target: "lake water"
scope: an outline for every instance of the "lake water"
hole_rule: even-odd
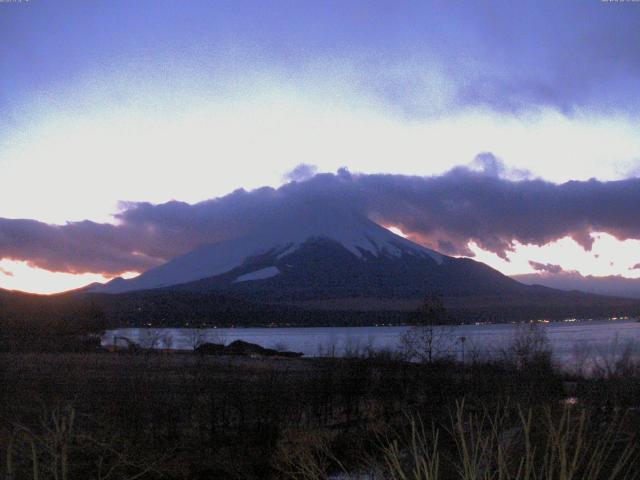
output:
[[[302,352],[307,356],[342,356],[349,353],[386,349],[396,350],[401,348],[401,339],[411,327],[392,326],[386,327],[275,328],[221,328],[197,330],[176,328],[166,329],[148,329],[130,328],[107,331],[101,343],[106,346],[114,343],[114,337],[125,337],[145,347],[181,349],[192,349],[195,344],[206,342],[227,344],[238,339],[258,344],[265,347]],[[640,323],[632,320],[603,320],[536,324],[548,340],[556,363],[570,369],[590,368],[596,363],[600,365],[611,364],[625,352],[640,357]],[[437,333],[442,350],[467,361],[475,357],[499,357],[528,326],[520,324],[485,324],[437,327]]]

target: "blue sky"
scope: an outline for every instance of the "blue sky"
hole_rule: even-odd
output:
[[[316,172],[335,172],[342,167],[364,175],[384,173],[426,177],[443,176],[459,165],[486,172],[476,159],[490,155],[502,166],[498,175],[512,182],[535,178],[556,184],[593,178],[606,182],[640,176],[640,3],[591,0],[542,2],[276,1],[29,1],[0,4],[0,208],[0,220],[26,219],[61,226],[69,222],[119,223],[115,216],[129,202],[163,203],[175,199],[193,204],[228,194],[238,188],[278,187],[287,181],[287,173],[302,163],[316,165]],[[484,249],[475,251],[479,258],[509,273],[528,273],[532,254],[537,262],[568,255],[531,249],[545,246],[518,244],[509,262]],[[0,245],[0,286],[29,286],[18,282],[31,259],[5,239]],[[589,263],[580,244],[571,245],[576,265],[585,265],[583,273],[624,274],[640,259],[609,269]],[[76,271],[73,259],[56,271],[77,282],[106,272]],[[610,228],[605,233],[621,240],[633,241]],[[568,236],[548,240],[567,243]]]

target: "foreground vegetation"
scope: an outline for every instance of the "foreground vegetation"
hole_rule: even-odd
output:
[[[638,455],[636,406],[640,393],[640,372],[631,361],[590,378],[567,377],[554,369],[544,348],[519,339],[500,361],[471,360],[465,365],[442,359],[412,363],[396,352],[352,352],[351,358],[286,359],[260,359],[173,354],[41,353],[11,352],[0,354],[0,458],[2,479],[267,479],[271,478],[320,479],[347,472],[382,479],[605,479],[636,478]]]
[[[38,311],[31,321],[6,319],[0,324],[0,480],[112,480],[299,479],[358,478],[412,480],[562,480],[631,479],[640,476],[637,432],[640,426],[640,367],[631,353],[590,372],[590,376],[570,375],[555,369],[542,329],[523,327],[502,354],[489,359],[468,351],[464,364],[447,357],[444,345],[452,339],[441,339],[435,326],[447,313],[440,302],[432,299],[416,311],[400,352],[353,348],[344,358],[253,358],[235,355],[216,356],[145,351],[106,353],[99,346],[100,333],[106,324],[101,310],[89,302],[83,306],[61,303],[56,310]]]

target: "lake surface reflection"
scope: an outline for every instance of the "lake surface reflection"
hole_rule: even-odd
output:
[[[401,338],[411,327],[391,326],[387,327],[270,328],[221,328],[196,330],[180,328],[159,329],[127,328],[105,332],[102,343],[106,346],[114,343],[114,337],[125,337],[145,347],[181,349],[192,349],[194,345],[203,342],[223,343],[227,344],[238,339],[277,349],[303,352],[307,356],[341,356],[351,353],[363,353],[368,350],[401,349]],[[553,361],[571,370],[592,366],[596,362],[602,366],[613,363],[625,352],[634,356],[640,355],[640,323],[630,320],[607,321],[603,320],[537,324],[545,333],[553,353]],[[487,324],[435,327],[449,354],[468,361],[474,358],[499,357],[509,348],[518,332],[525,326],[519,324]]]

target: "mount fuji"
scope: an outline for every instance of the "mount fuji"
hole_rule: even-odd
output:
[[[359,296],[420,296],[435,289],[441,294],[482,293],[518,289],[520,284],[477,262],[449,257],[415,243],[392,232],[361,215],[336,211],[305,211],[297,215],[250,232],[239,238],[211,245],[205,245],[129,280],[118,278],[104,285],[94,286],[91,292],[118,293],[171,287],[195,291],[215,290],[229,292],[253,293],[263,300],[305,300]]]
[[[205,245],[131,279],[116,279],[104,285],[95,285],[84,292],[99,296],[101,303],[112,305],[117,302],[106,297],[119,297],[121,302],[137,307],[130,314],[136,316],[142,301],[146,307],[158,312],[174,311],[173,318],[180,319],[176,298],[180,299],[181,309],[199,308],[206,311],[197,314],[206,316],[222,302],[225,314],[233,317],[236,306],[244,311],[266,308],[271,312],[284,308],[302,312],[378,312],[378,318],[391,318],[394,311],[399,322],[404,318],[399,312],[415,309],[427,294],[443,297],[447,309],[461,319],[470,320],[502,321],[518,319],[608,316],[627,314],[639,305],[628,300],[575,292],[565,292],[537,285],[526,285],[506,276],[484,264],[470,259],[446,256],[399,236],[362,215],[341,210],[305,208],[275,215],[258,227],[247,230],[243,235],[220,243]]]

